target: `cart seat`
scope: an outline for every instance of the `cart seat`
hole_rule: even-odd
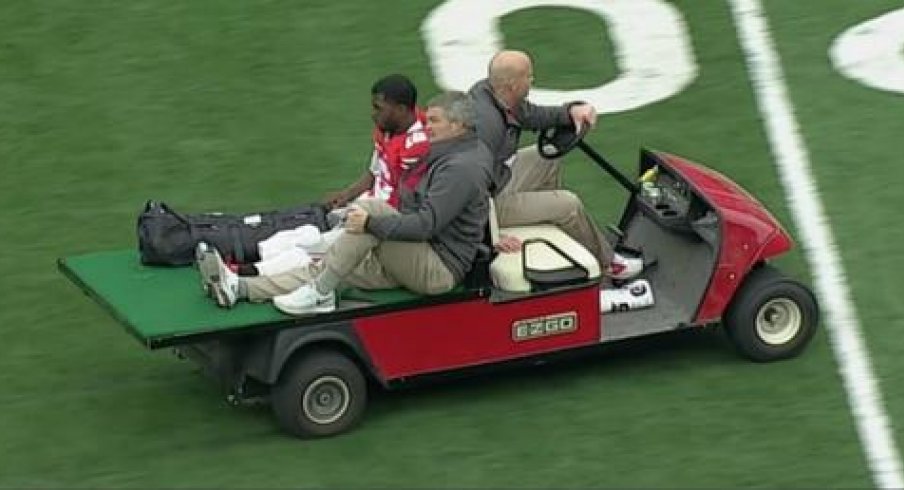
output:
[[[490,265],[490,276],[495,286],[500,289],[513,292],[526,292],[547,287],[598,279],[601,274],[599,263],[587,249],[556,226],[548,224],[499,228],[493,201],[490,201],[490,231],[492,243],[497,244],[500,235],[514,236],[525,243],[521,251],[514,253],[499,253]],[[527,254],[526,261],[524,255],[525,249]]]

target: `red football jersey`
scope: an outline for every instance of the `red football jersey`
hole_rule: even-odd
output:
[[[370,169],[375,178],[373,188],[370,192],[371,197],[383,199],[391,206],[398,207],[401,186],[411,189],[415,188],[426,171],[425,159],[429,151],[430,146],[426,131],[426,117],[423,111],[416,109],[416,121],[403,133],[395,135],[388,134],[376,126],[373,132],[374,149]]]

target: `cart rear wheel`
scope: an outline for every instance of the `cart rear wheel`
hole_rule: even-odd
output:
[[[818,309],[816,301],[810,290],[798,282],[788,278],[771,266],[765,265],[751,272],[736,293],[724,318],[724,324],[731,340],[742,355],[757,362],[766,362],[795,357],[804,349],[816,331],[818,320]]]
[[[365,409],[367,396],[365,379],[356,364],[341,353],[333,351],[315,351],[303,356],[288,366],[273,390],[271,402],[276,417],[283,429],[296,436],[306,438],[331,436],[347,431],[360,421]]]

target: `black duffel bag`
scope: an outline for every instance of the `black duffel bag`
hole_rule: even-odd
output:
[[[162,202],[149,200],[137,220],[138,247],[142,264],[178,266],[191,264],[194,260],[194,251],[198,242],[205,241],[217,248],[224,257],[240,263],[254,262],[260,260],[257,244],[278,232],[309,224],[316,226],[323,232],[327,229],[326,208],[318,204],[303,205],[282,210],[238,215],[234,214],[214,213],[180,214]]]

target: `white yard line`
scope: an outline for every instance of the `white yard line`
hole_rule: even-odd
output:
[[[876,485],[881,488],[904,488],[901,459],[864,342],[859,322],[839,255],[812,173],[807,149],[803,141],[787,91],[778,55],[771,38],[760,0],[730,0],[742,47],[745,54],[761,114],[778,168],[814,279],[817,294],[821,301],[823,323],[826,327],[869,467]]]

